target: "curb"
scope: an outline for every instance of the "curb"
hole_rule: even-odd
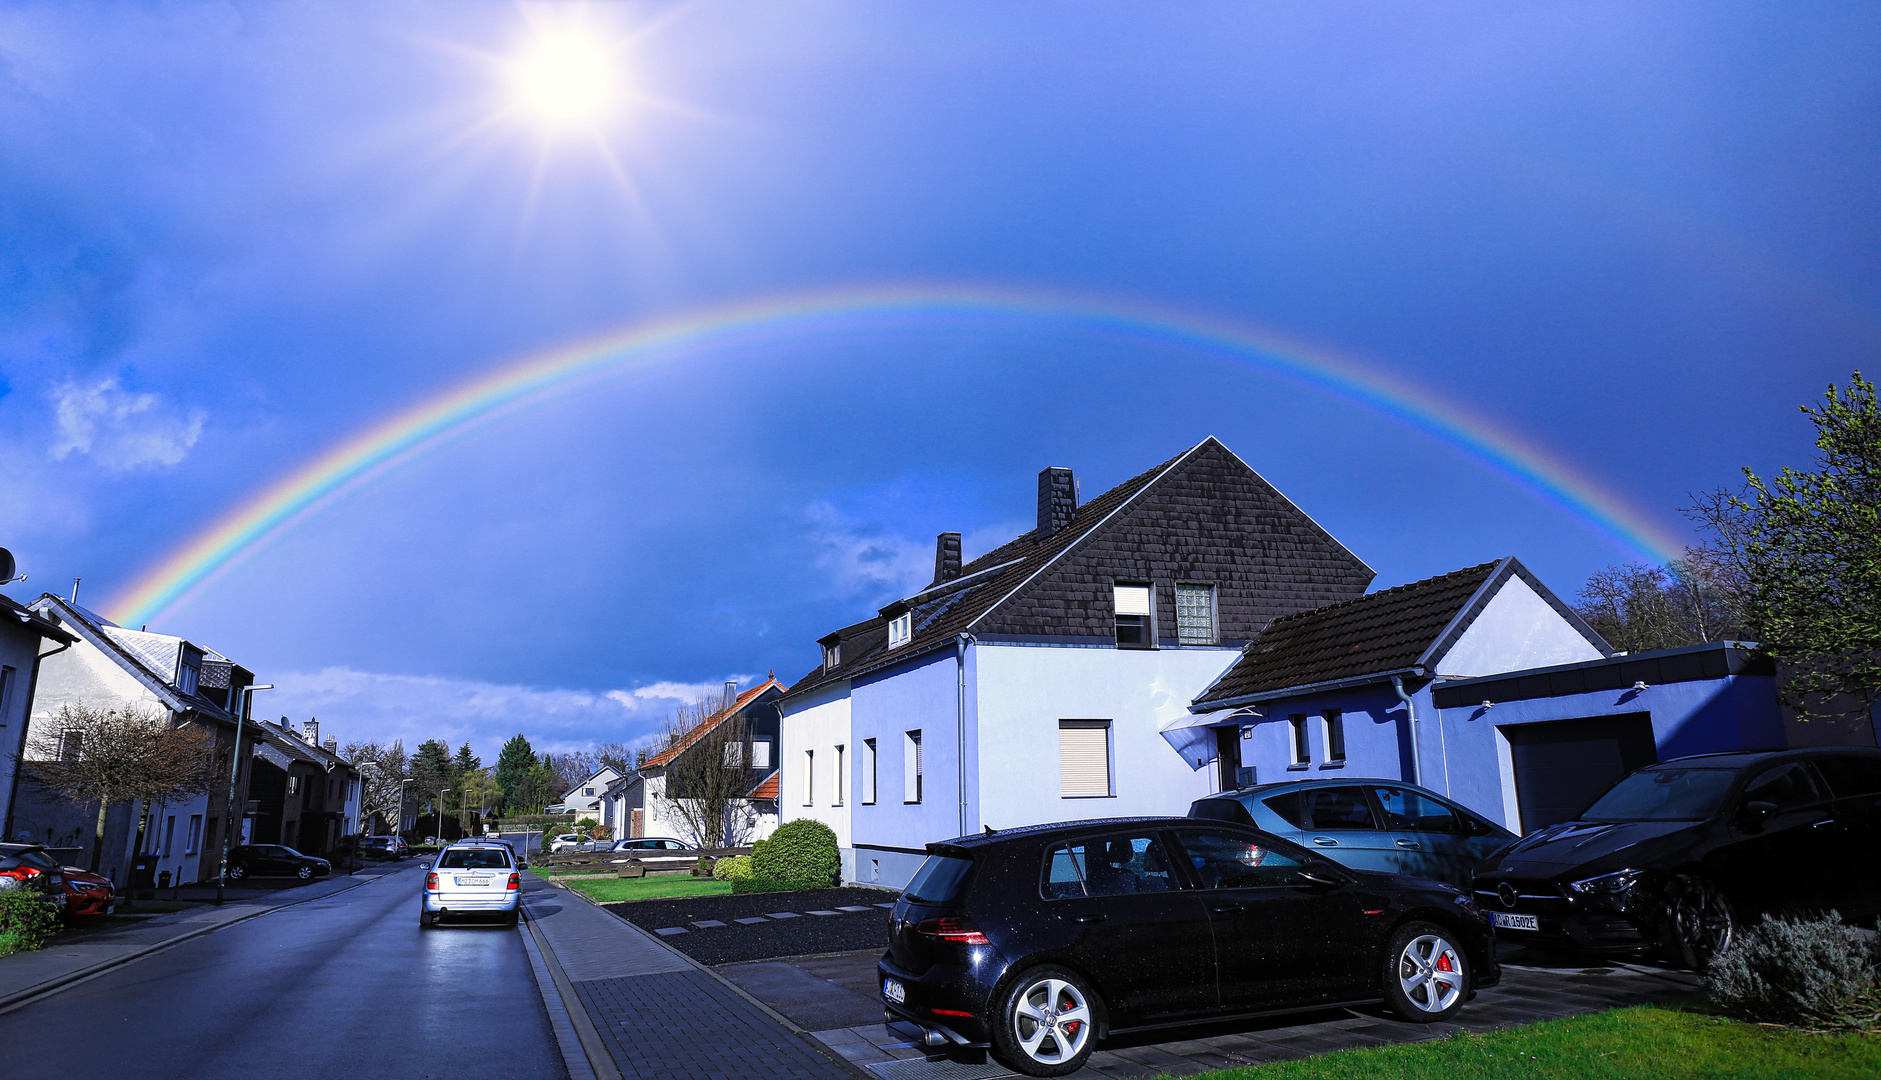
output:
[[[124,955],[102,961],[12,993],[0,998],[0,1014],[5,1014],[120,967],[185,942],[274,912],[337,895],[370,884],[390,875],[378,875],[325,893],[271,906],[222,922],[199,928],[152,944]]]
[[[623,1080],[623,1075],[602,1041],[597,1028],[568,978],[546,936],[536,926],[537,919],[529,911],[526,903],[519,902],[530,939],[561,1003],[592,1074],[599,1080]],[[564,1043],[562,1050],[566,1065],[569,1049]]]
[[[558,885],[567,893],[578,897],[620,922],[623,926],[673,955],[691,967],[707,975],[751,1006],[808,1044],[820,1054],[862,1080],[881,1080],[878,1076],[859,1067],[819,1040],[810,1032],[756,998],[709,966],[693,958],[628,920],[614,914],[580,890]]]

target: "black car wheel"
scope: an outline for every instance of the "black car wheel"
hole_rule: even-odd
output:
[[[1042,966],[1022,973],[1003,997],[993,1028],[994,1053],[1003,1064],[1027,1075],[1044,1077],[1066,1075],[1082,1067],[1094,1050],[1093,1020],[1096,1010],[1096,997],[1081,977],[1065,969],[1053,966]]]
[[[1661,944],[1670,960],[1677,965],[1694,971],[1701,970],[1734,941],[1736,928],[1735,913],[1728,899],[1715,883],[1696,875],[1676,875],[1668,884],[1663,898]]]
[[[1431,923],[1413,922],[1400,927],[1393,935],[1386,949],[1382,982],[1383,994],[1390,1009],[1404,1020],[1422,1023],[1441,1021],[1455,1014],[1461,1007],[1468,994],[1468,961],[1462,949],[1452,942],[1450,931]]]
[[[247,876],[247,867],[238,864],[229,866],[227,873],[230,880],[241,880]]]
[[[307,880],[314,876],[314,869],[312,866],[303,864],[296,869],[296,876],[302,880]]]

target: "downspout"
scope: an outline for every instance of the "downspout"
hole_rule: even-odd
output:
[[[967,773],[966,750],[966,694],[965,663],[966,649],[972,639],[968,633],[956,634],[957,719],[958,827],[958,835],[965,836],[970,831],[969,820],[969,807],[966,789]]]
[[[1412,771],[1410,782],[1422,787],[1417,720],[1414,701],[1404,690],[1402,675],[1391,675],[1391,682],[1397,696],[1405,705],[1407,712],[1407,724],[1410,736]]]

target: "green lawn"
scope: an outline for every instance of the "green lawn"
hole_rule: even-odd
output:
[[[723,894],[731,892],[730,882],[686,876],[668,876],[632,879],[606,878],[583,879],[576,877],[558,879],[564,884],[599,902],[612,902]]]
[[[1344,1051],[1305,1060],[1203,1074],[1211,1080],[1527,1080],[1790,1080],[1870,1080],[1881,1075],[1881,1034],[1816,1034],[1736,1022],[1676,1008],[1645,1006],[1535,1024],[1485,1035],[1462,1034],[1425,1043]]]

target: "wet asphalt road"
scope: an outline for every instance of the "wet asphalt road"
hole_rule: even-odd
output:
[[[179,945],[0,1017],[0,1037],[11,1074],[25,1076],[316,1078],[323,1080],[381,1077],[555,1080],[566,1076],[518,930],[480,926],[421,930],[416,919],[423,870],[416,865],[352,890],[264,915]]]

